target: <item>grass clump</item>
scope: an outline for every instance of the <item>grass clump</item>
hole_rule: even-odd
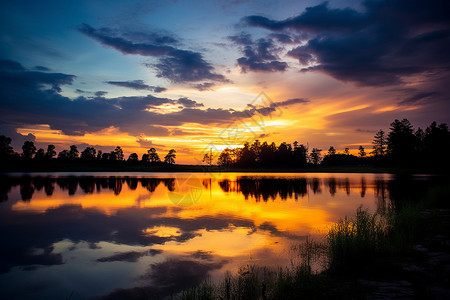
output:
[[[391,227],[387,218],[378,214],[372,214],[360,207],[358,207],[355,217],[351,218],[346,217],[332,226],[327,234],[329,270],[333,272],[347,272],[360,269],[362,265],[365,265],[373,259],[381,254],[386,252],[389,246],[389,234]]]

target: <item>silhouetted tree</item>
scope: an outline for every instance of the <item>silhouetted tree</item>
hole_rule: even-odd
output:
[[[235,151],[231,149],[227,148],[226,148],[219,155],[217,163],[221,166],[230,167],[235,161]]]
[[[102,150],[98,150],[97,153],[96,159],[99,160],[103,159],[102,158],[103,152]]]
[[[263,142],[261,145],[259,153],[259,161],[261,165],[267,167],[267,166],[271,166],[276,164],[275,159],[277,148],[274,142],[269,145],[267,142]]]
[[[450,162],[450,155],[446,154],[444,155],[438,154],[450,149],[450,133],[447,124],[443,123],[438,125],[434,121],[430,126],[426,128],[424,137],[423,138],[423,151],[424,161],[428,164],[445,166],[448,167]]]
[[[123,161],[124,157],[123,151],[120,146],[117,146],[110,154],[110,155],[109,159],[113,161]]]
[[[247,167],[254,166],[256,156],[250,148],[250,146],[248,142],[246,142],[242,148],[240,148],[236,149],[236,158],[237,156],[236,163],[241,167]]]
[[[214,156],[212,153],[212,151],[211,149],[209,153],[205,153],[203,157],[202,162],[203,162],[210,166],[212,165],[212,163]]]
[[[361,146],[359,147],[359,151],[358,153],[361,158],[365,157],[366,155],[366,154],[365,150],[363,146]]]
[[[68,159],[74,160],[74,159],[78,158],[79,154],[79,152],[77,148],[77,146],[73,145],[71,145],[70,148],[68,155]]]
[[[415,155],[416,143],[416,138],[414,134],[414,129],[410,122],[406,118],[401,121],[397,120],[391,123],[390,130],[388,135],[387,146],[387,150],[389,154],[394,161],[398,163],[406,163],[412,159]]]
[[[176,157],[176,153],[175,155],[176,151],[174,149],[170,149],[167,155],[165,156],[164,161],[165,163],[170,164],[170,165],[175,164],[175,160],[174,160]]]
[[[59,151],[58,158],[60,160],[65,160],[69,159],[69,150],[64,150],[60,152]]]
[[[48,144],[47,150],[45,154],[45,158],[47,159],[51,159],[55,156],[56,156],[55,146],[51,144],[49,146]]]
[[[106,161],[110,160],[111,154],[112,153],[103,153],[102,156],[102,160],[105,161]]]
[[[11,157],[13,155],[14,151],[12,147],[10,145],[12,141],[11,138],[7,137],[3,135],[0,135],[0,159],[7,159]]]
[[[86,147],[85,150],[82,151],[81,154],[80,158],[86,160],[94,160],[96,157],[96,149],[92,147]]]
[[[127,161],[133,163],[139,162],[138,161],[138,155],[135,153],[131,153],[129,156],[129,157]]]
[[[160,162],[160,158],[157,152],[156,153],[156,149],[152,147],[148,151],[149,159],[150,163],[155,163]]]
[[[336,153],[336,151],[334,147],[332,146],[331,145],[328,151],[328,155],[335,155]]]
[[[22,147],[23,152],[22,153],[22,157],[26,159],[31,159],[36,152],[36,148],[33,142],[29,141],[25,141],[23,146]]]
[[[142,163],[148,163],[149,161],[149,154],[143,154],[141,160]]]
[[[294,159],[295,164],[302,167],[305,166],[306,166],[307,162],[308,154],[308,149],[305,145],[301,144],[297,144],[296,146],[294,143],[294,149],[293,153]]]
[[[43,160],[45,157],[45,150],[43,148],[39,148],[36,153],[34,159],[39,160]]]
[[[373,151],[371,153],[375,156],[383,156],[386,154],[387,138],[384,131],[380,129],[376,134],[372,142],[373,147]]]
[[[311,161],[314,165],[318,165],[320,163],[321,157],[321,152],[322,150],[317,148],[313,148],[313,149],[310,155],[310,159]]]
[[[347,146],[344,150],[344,154],[347,155],[351,154],[349,153],[349,149]]]

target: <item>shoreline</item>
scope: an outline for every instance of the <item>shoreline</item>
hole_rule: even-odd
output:
[[[411,168],[388,166],[357,166],[353,165],[349,166],[309,166],[301,168],[222,168],[218,166],[192,165],[184,165],[180,164],[174,165],[160,165],[152,166],[137,164],[129,164],[125,162],[110,163],[94,162],[73,162],[41,161],[37,162],[33,161],[29,162],[23,161],[17,162],[6,162],[0,169],[0,174],[16,173],[71,172],[115,172],[119,173],[132,172],[142,173],[149,172],[161,173],[166,172],[181,173],[179,172],[202,173],[305,173],[367,173],[408,175],[415,174],[424,174],[447,175],[449,174],[448,170],[431,168]]]

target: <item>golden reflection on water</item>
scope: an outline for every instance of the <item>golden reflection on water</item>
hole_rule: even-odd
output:
[[[41,183],[36,179],[34,186],[21,183],[11,189],[9,202],[12,213],[49,217],[64,211],[65,217],[82,223],[92,215],[96,223],[86,225],[87,230],[93,226],[106,229],[95,236],[89,237],[87,246],[80,241],[71,242],[72,227],[68,227],[66,238],[62,240],[50,240],[53,253],[61,253],[65,257],[75,257],[77,263],[107,257],[96,264],[89,263],[90,269],[110,264],[113,271],[123,272],[124,265],[118,265],[114,261],[124,260],[128,262],[127,272],[134,275],[125,283],[120,283],[124,288],[145,284],[135,278],[142,278],[149,268],[144,266],[161,264],[168,261],[192,260],[210,266],[207,274],[213,278],[219,278],[227,271],[236,271],[240,266],[249,262],[267,265],[287,265],[291,256],[291,247],[299,244],[308,236],[322,235],[332,223],[347,215],[353,215],[360,205],[372,211],[385,209],[387,197],[383,181],[390,179],[390,175],[360,174],[250,174],[229,173],[215,174],[161,173],[151,175],[151,180],[142,175],[135,178],[127,177],[93,177],[89,179],[59,178]],[[65,208],[71,208],[74,212],[67,212]],[[72,261],[66,258],[66,266]]]
[[[212,249],[221,255],[231,256],[249,253],[252,249],[279,244],[285,240],[308,235],[322,233],[334,222],[346,215],[352,215],[357,207],[361,205],[372,210],[377,208],[376,180],[384,175],[373,175],[347,174],[343,177],[338,174],[295,174],[283,174],[282,179],[291,179],[306,178],[306,193],[295,193],[282,197],[282,192],[272,192],[264,202],[261,195],[244,195],[237,185],[238,180],[244,178],[256,179],[280,178],[280,174],[253,174],[223,173],[212,176],[201,174],[161,174],[153,178],[176,178],[168,184],[159,183],[149,191],[148,187],[138,184],[134,186],[119,178],[121,187],[119,192],[108,189],[95,189],[89,195],[79,189],[72,195],[68,195],[66,190],[56,188],[51,196],[47,196],[43,190],[34,193],[32,200],[27,202],[20,201],[12,205],[12,210],[35,213],[44,213],[49,210],[68,205],[79,205],[84,210],[93,210],[109,216],[118,214],[121,210],[132,207],[137,208],[169,208],[156,215],[160,218],[193,219],[219,219],[225,216],[231,220],[247,220],[252,224],[248,227],[231,227],[226,231],[198,231],[198,236],[183,242],[166,242],[162,247],[166,249],[184,251],[194,251],[200,249]],[[154,235],[163,237],[178,236],[182,233],[177,227],[160,225],[155,227],[142,229],[142,235]],[[261,189],[276,189],[276,187],[257,186]],[[256,234],[254,228],[260,229]],[[263,183],[270,184],[270,180]]]

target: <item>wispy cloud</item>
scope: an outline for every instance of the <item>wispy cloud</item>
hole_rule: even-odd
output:
[[[145,84],[143,80],[133,80],[131,81],[106,81],[106,83],[117,86],[124,87],[136,90],[145,90],[152,91],[158,93],[168,90],[166,88],[157,86],[152,86]]]

